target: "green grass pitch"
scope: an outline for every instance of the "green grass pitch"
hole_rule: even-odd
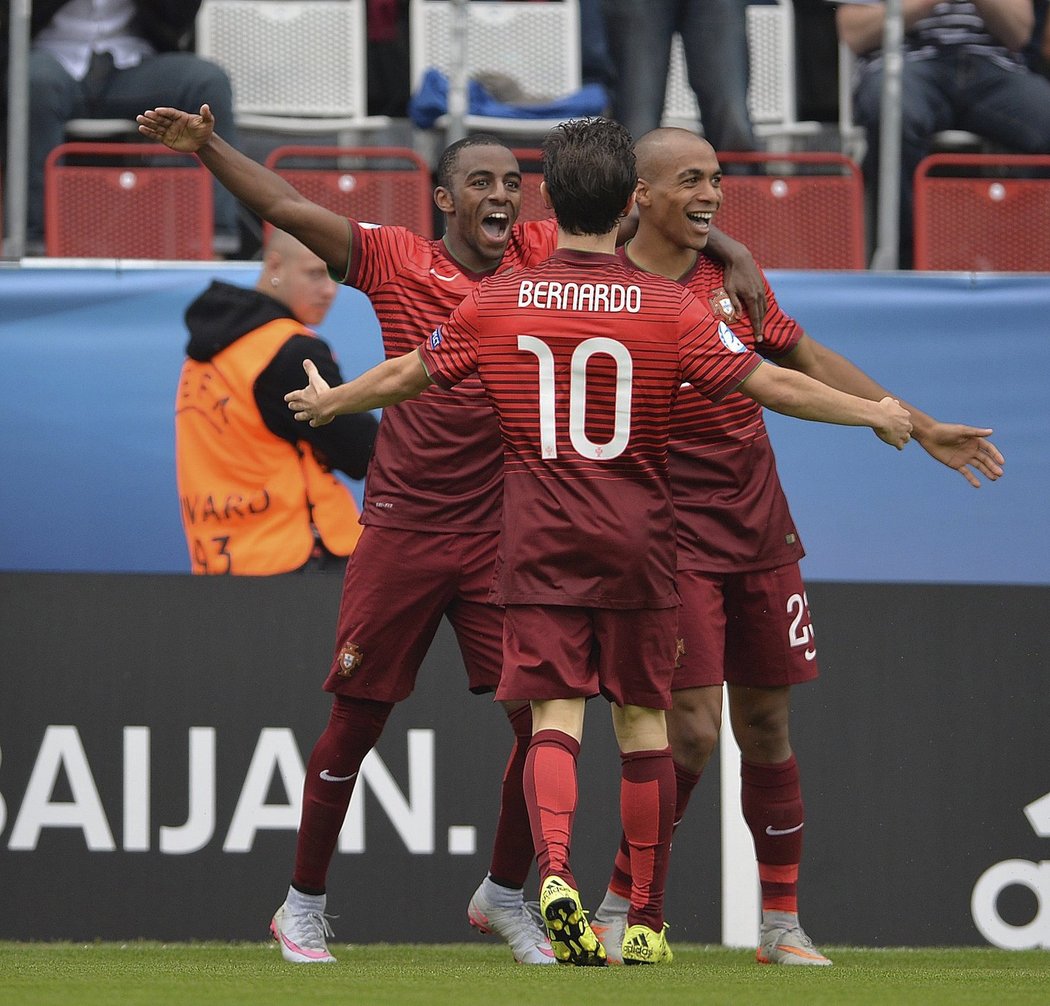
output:
[[[0,1002],[7,1006],[110,1006],[116,1004],[220,1006],[303,1006],[392,1004],[530,1006],[592,1003],[613,1006],[752,1006],[823,1006],[829,1004],[906,1006],[1050,1004],[1050,952],[962,948],[881,949],[823,948],[836,962],[831,968],[787,968],[756,965],[752,951],[690,945],[675,946],[675,962],[669,966],[623,968],[523,967],[513,963],[503,945],[481,940],[470,944],[429,945],[389,944],[359,945],[331,944],[339,963],[326,966],[285,965],[274,944],[162,943],[0,943]]]

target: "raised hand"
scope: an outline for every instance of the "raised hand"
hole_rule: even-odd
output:
[[[204,104],[197,115],[168,107],[161,107],[147,110],[136,117],[139,133],[150,140],[162,143],[174,151],[196,153],[214,135],[215,121],[209,105]]]

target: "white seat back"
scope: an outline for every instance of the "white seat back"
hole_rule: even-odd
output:
[[[466,2],[465,75],[467,79],[486,73],[498,73],[513,80],[526,98],[549,99],[563,97],[578,91],[582,87],[578,0],[546,2]],[[437,68],[455,81],[459,48],[455,34],[455,6],[445,0],[412,0],[410,8],[410,69],[414,90],[429,67]],[[537,143],[562,119],[481,116],[467,113],[461,120],[464,132],[492,132]],[[432,163],[438,155],[436,144],[454,120],[447,114],[438,119],[433,130],[415,130],[414,143]]]
[[[236,120],[241,126],[292,132],[322,131],[349,128],[380,128],[390,123],[386,117],[367,117],[367,38],[364,0],[203,0],[196,22],[196,53],[224,67],[231,79]]]
[[[467,2],[466,72],[469,78],[488,72],[503,74],[513,79],[527,97],[556,98],[578,91],[581,86],[581,59],[578,0],[565,0],[555,3],[516,2],[508,0],[504,2]],[[413,88],[418,87],[424,73],[431,66],[450,76],[457,57],[453,36],[454,5],[444,0],[412,0],[410,11],[410,65]]]

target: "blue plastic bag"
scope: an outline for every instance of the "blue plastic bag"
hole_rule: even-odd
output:
[[[587,84],[577,92],[545,103],[512,104],[497,100],[478,81],[471,79],[468,83],[468,113],[472,115],[527,119],[557,119],[562,120],[603,114],[608,102],[608,97],[603,86],[597,83]],[[449,84],[447,76],[436,68],[429,68],[425,72],[420,86],[410,99],[408,109],[410,120],[419,128],[431,128],[439,117],[447,113]]]

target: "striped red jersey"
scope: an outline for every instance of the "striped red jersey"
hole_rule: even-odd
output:
[[[367,477],[363,522],[390,527],[445,532],[473,532],[499,529],[502,492],[502,450],[496,418],[476,377],[451,391],[431,387],[418,399],[385,408]],[[469,273],[451,257],[442,241],[424,238],[401,227],[363,225],[351,220],[352,254],[346,282],[368,295],[381,326],[385,354],[389,358],[411,351],[436,328],[487,274]],[[515,225],[498,271],[514,270],[548,257],[556,245],[556,226],[552,220]]]
[[[437,384],[450,387],[477,372],[496,411],[505,447],[505,510],[494,598],[498,603],[558,605],[622,609],[676,606],[674,524],[667,466],[667,445],[672,404],[683,381],[689,381],[714,400],[727,393],[758,365],[758,358],[735,339],[679,284],[625,267],[616,256],[561,250],[539,266],[486,280],[420,348],[424,364]]]
[[[761,406],[736,390],[714,404],[691,389],[683,388],[673,413],[669,461],[677,522],[679,568],[714,572],[732,572],[772,568],[797,561],[805,555],[782,489]],[[720,320],[727,322],[742,342],[766,358],[775,359],[793,350],[803,333],[801,327],[781,309],[763,275],[768,306],[762,341],[757,343],[749,317],[735,315],[724,285],[724,266],[702,253],[693,269],[678,280]]]

